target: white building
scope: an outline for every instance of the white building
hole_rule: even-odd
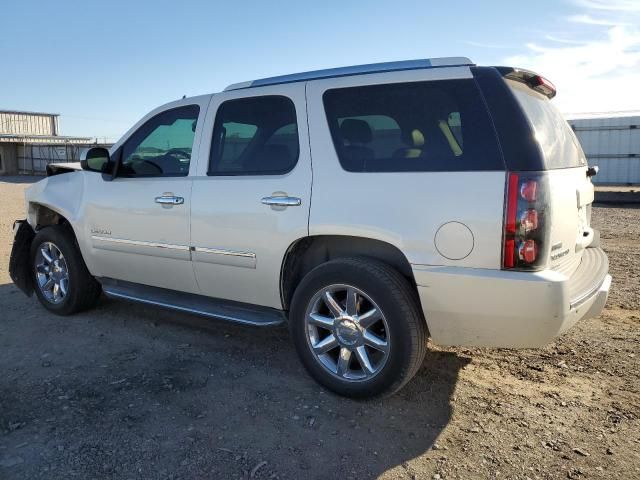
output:
[[[89,137],[75,137],[59,135],[59,115],[48,113],[0,110],[0,175],[13,175],[21,173],[32,174],[45,174],[47,163],[79,161],[82,150],[95,145],[94,139]]]
[[[605,184],[640,184],[640,115],[635,116],[599,117],[575,119],[570,119],[569,122],[580,141],[587,157],[589,166],[599,166],[599,173],[594,179],[594,183]]]

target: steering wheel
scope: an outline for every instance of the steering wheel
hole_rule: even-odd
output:
[[[157,173],[161,174],[163,173],[163,169],[156,163],[150,160],[144,159],[140,161],[140,163],[151,166],[152,167],[157,170]]]
[[[167,156],[171,156],[180,159],[186,160],[190,160],[191,156],[190,154],[181,149],[177,148],[173,148],[169,150],[163,155]]]

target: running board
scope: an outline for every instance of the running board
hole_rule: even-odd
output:
[[[271,308],[212,298],[204,296],[128,282],[106,278],[98,278],[104,293],[109,297],[122,299],[156,306],[236,323],[258,326],[273,326],[283,324],[286,318],[283,311]]]

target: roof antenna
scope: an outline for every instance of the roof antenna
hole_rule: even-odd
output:
[[[183,95],[182,99],[186,99],[186,95]]]

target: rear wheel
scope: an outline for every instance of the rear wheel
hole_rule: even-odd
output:
[[[388,265],[372,259],[360,258],[336,259],[315,268],[302,280],[293,297],[290,320],[290,326],[297,351],[310,374],[321,384],[339,394],[360,399],[392,394],[399,389],[414,376],[423,361],[426,348],[426,326],[418,306],[415,293],[405,278]]]
[[[41,304],[51,312],[61,315],[69,315],[93,307],[98,300],[101,290],[100,284],[89,273],[75,241],[73,234],[67,226],[55,225],[40,230],[34,238],[31,247],[31,261],[34,289]]]

